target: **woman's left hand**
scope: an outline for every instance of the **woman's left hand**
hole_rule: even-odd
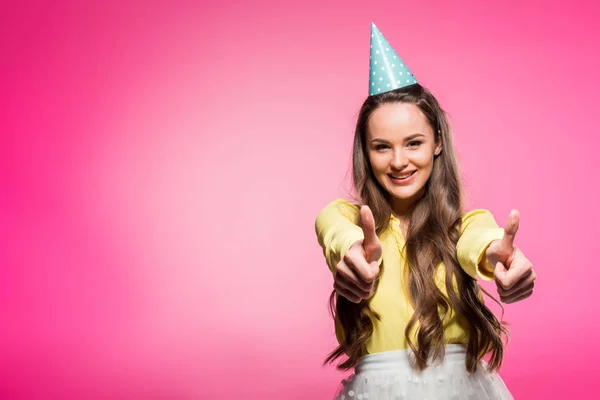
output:
[[[511,210],[508,220],[504,227],[504,237],[500,240],[496,240],[492,242],[486,251],[486,255],[488,262],[494,267],[494,276],[500,298],[503,303],[512,303],[523,300],[531,296],[533,292],[536,275],[532,268],[532,264],[517,247],[514,246],[514,239],[519,227],[519,214],[517,210]]]

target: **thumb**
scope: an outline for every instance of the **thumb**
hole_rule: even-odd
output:
[[[360,225],[364,233],[363,248],[366,254],[366,258],[369,263],[378,260],[381,255],[381,245],[376,233],[375,222],[372,212],[368,206],[365,205],[360,208]]]
[[[520,216],[518,210],[511,210],[509,216],[505,225],[504,226],[504,235],[501,241],[501,247],[506,251],[512,254],[512,250],[514,247],[514,240],[516,235],[519,228]]]

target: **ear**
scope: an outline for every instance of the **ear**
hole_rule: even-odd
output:
[[[442,151],[442,146],[440,142],[436,147],[434,151],[434,156],[438,156]]]

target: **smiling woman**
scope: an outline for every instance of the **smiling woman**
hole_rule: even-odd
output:
[[[319,213],[316,220],[316,232],[328,265],[334,275],[334,291],[330,299],[339,345],[325,361],[330,362],[344,356],[349,357],[337,367],[341,369],[355,368],[355,374],[343,382],[338,394],[341,399],[354,397],[378,399],[399,398],[447,398],[512,399],[511,395],[497,373],[504,354],[503,336],[508,333],[503,324],[485,304],[477,278],[497,279],[501,299],[506,302],[525,299],[531,295],[535,278],[530,262],[512,245],[518,226],[518,214],[513,212],[505,229],[499,228],[490,212],[485,210],[464,211],[460,176],[453,147],[451,131],[445,112],[432,94],[413,79],[397,80],[394,69],[398,62],[400,75],[413,76],[373,24],[372,31],[371,94],[362,104],[355,131],[353,153],[353,180],[358,198],[354,204],[338,198]],[[489,364],[481,359],[489,354]]]

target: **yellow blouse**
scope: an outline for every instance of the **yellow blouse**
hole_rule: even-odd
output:
[[[376,293],[369,301],[372,310],[381,315],[381,321],[374,320],[374,332],[367,346],[368,354],[409,348],[404,332],[414,310],[407,294],[407,288],[401,283],[406,282],[407,268],[403,235],[397,218],[392,215],[389,228],[379,235],[383,250],[382,259],[383,267],[380,271],[379,282]],[[317,216],[315,224],[318,241],[323,250],[327,264],[333,274],[337,264],[353,243],[364,238],[362,230],[358,224],[359,214],[359,207],[343,199],[337,199],[328,204]],[[462,268],[475,280],[478,276],[486,280],[493,280],[493,268],[486,262],[485,251],[492,241],[503,238],[504,230],[498,227],[490,211],[478,209],[463,214],[461,234],[457,244],[457,255]],[[468,338],[465,318],[450,311],[444,321],[446,343],[467,343]],[[444,268],[438,268],[436,279],[442,293],[446,294]],[[335,324],[336,336],[339,343],[343,341],[343,330],[336,315]],[[416,343],[417,322],[411,332],[411,339]]]

